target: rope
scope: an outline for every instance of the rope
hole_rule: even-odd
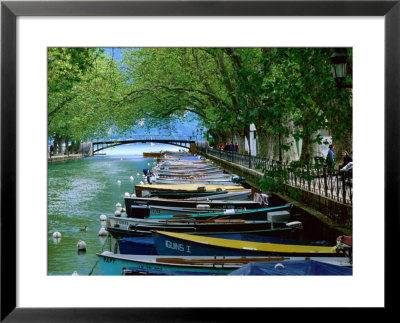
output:
[[[99,260],[97,260],[95,264],[91,270],[88,275],[91,276],[89,275],[93,275],[92,274],[94,270],[94,269],[99,262]]]

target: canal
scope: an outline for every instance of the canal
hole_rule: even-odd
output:
[[[125,192],[133,193],[135,185],[144,180],[142,176],[142,168],[153,167],[156,158],[142,158],[143,147],[138,146],[129,150],[122,150],[115,154],[108,154],[104,156],[98,156],[48,165],[48,275],[71,275],[75,270],[80,275],[102,275],[98,265],[96,253],[109,249],[109,242],[106,237],[101,237],[97,234],[101,228],[100,215],[113,215],[116,209],[116,204],[120,202],[124,208],[124,196]],[[303,238],[312,241],[327,241],[330,245],[334,243],[338,234],[310,215],[299,209],[293,208],[292,212],[294,219],[302,222],[304,226]],[[78,253],[76,244],[80,240],[86,241],[87,249],[85,253]],[[272,197],[272,204],[277,205],[285,203],[277,197]],[[62,233],[61,239],[54,239],[52,235],[55,231]],[[160,145],[159,150],[171,150],[171,146]],[[86,226],[88,231],[81,231]],[[133,176],[133,181],[129,178]]]

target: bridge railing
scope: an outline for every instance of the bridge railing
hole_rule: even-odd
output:
[[[152,140],[157,141],[157,140],[182,141],[196,141],[196,137],[194,136],[178,135],[131,135],[133,136],[125,137],[112,138],[100,139],[94,139],[93,142],[95,144],[108,142],[106,143],[119,142],[139,140],[152,141]]]
[[[264,173],[268,171],[275,171],[279,165],[279,169],[285,172],[285,184],[306,191],[311,192],[317,195],[323,196],[344,204],[352,205],[353,190],[352,189],[352,177],[336,171],[329,173],[328,168],[323,165],[314,168],[300,167],[293,167],[292,165],[271,160],[267,158],[241,154],[237,152],[231,152],[215,149],[207,149],[206,152],[211,155],[238,165]]]

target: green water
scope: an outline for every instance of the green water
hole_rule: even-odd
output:
[[[105,250],[109,249],[109,240],[105,237],[100,237],[98,234],[101,227],[100,214],[113,215],[116,209],[116,203],[120,203],[124,208],[124,192],[134,193],[134,186],[144,180],[142,176],[142,169],[153,165],[155,158],[144,158],[140,155],[110,155],[108,156],[98,156],[55,164],[48,164],[48,275],[71,275],[75,270],[80,275],[101,275],[97,260],[96,252],[101,251],[106,241]],[[85,253],[78,253],[77,246],[78,239],[86,242],[87,248]],[[63,235],[60,240],[53,239],[53,234],[57,230]],[[79,231],[86,225],[87,231]],[[134,180],[129,180],[132,175]],[[116,181],[121,181],[120,185]]]

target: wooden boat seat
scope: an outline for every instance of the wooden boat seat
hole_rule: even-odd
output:
[[[240,219],[214,219],[213,222],[218,223],[246,223],[246,220]]]
[[[232,258],[224,259],[226,258],[216,259],[195,259],[173,258],[156,258],[156,262],[160,262],[178,264],[222,264],[237,263],[241,263],[246,264],[250,262],[255,262],[278,261],[282,261],[290,259],[286,257],[252,257],[254,258],[246,257],[240,257],[236,258]]]

